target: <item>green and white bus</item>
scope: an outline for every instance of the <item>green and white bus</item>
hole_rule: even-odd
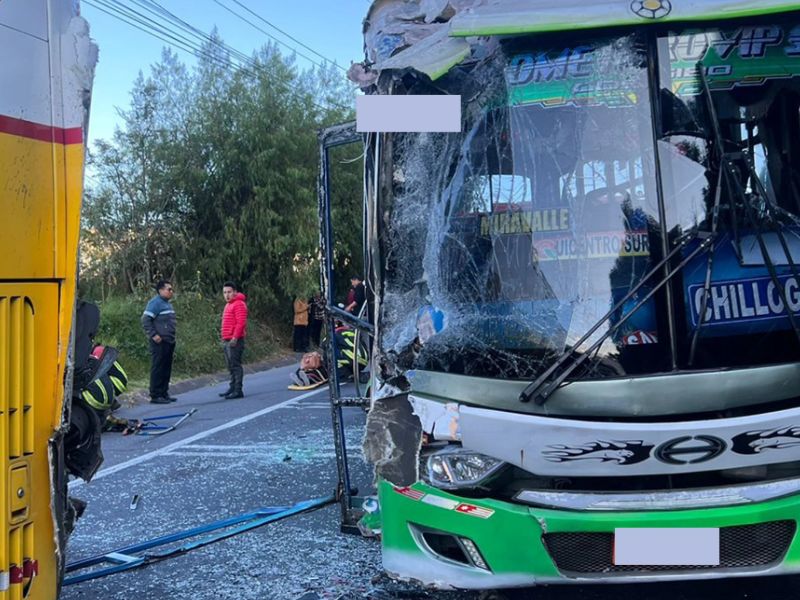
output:
[[[370,290],[374,293],[374,389],[365,442],[366,455],[377,464],[381,525],[367,519],[381,533],[384,567],[393,576],[445,588],[492,588],[552,583],[653,581],[800,572],[800,248],[800,5],[784,0],[561,0],[521,0],[427,3],[384,0],[372,4],[364,26],[368,61],[357,76],[367,94],[461,95],[461,133],[368,133],[365,185]]]

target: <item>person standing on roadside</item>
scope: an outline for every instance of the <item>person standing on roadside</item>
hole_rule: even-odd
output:
[[[177,400],[169,395],[169,385],[176,342],[176,312],[170,303],[174,295],[174,289],[170,281],[163,279],[158,281],[155,287],[157,294],[148,303],[142,315],[141,320],[144,331],[148,338],[151,357],[150,382],[149,392],[151,398],[150,402],[157,404],[166,404]]]
[[[293,304],[294,317],[293,322],[293,350],[296,352],[306,352],[308,344],[309,308],[308,301],[300,297],[296,297]]]
[[[230,382],[228,390],[218,395],[227,399],[236,399],[244,397],[243,390],[243,372],[242,361],[245,344],[246,331],[248,312],[246,304],[246,296],[240,292],[236,284],[230,281],[223,283],[223,296],[226,302],[221,321],[221,337],[223,345],[223,349],[230,375]]]
[[[321,333],[324,325],[325,317],[325,301],[320,292],[318,290],[310,300],[310,311],[309,338],[312,345],[316,348],[320,347],[321,337]]]

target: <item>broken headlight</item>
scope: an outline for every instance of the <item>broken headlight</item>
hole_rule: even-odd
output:
[[[474,488],[479,487],[504,467],[504,462],[486,455],[452,446],[430,455],[427,460],[427,477],[428,483],[438,488],[445,489]]]

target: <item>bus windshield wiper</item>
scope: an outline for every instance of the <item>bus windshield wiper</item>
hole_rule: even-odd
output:
[[[780,226],[774,220],[774,213],[779,213],[780,209],[773,204],[766,189],[756,171],[752,156],[742,151],[731,154],[725,152],[723,138],[707,77],[701,63],[697,62],[697,68],[702,85],[702,92],[707,104],[721,177],[725,178],[729,188],[734,192],[744,208],[745,218],[755,234],[764,262],[772,282],[778,291],[789,321],[797,339],[800,343],[800,328],[789,304],[785,288],[781,284],[761,230],[761,222],[752,203],[739,178],[733,160],[734,156],[744,156],[748,175],[755,184],[754,188],[758,197],[764,201],[765,206],[769,209],[767,217],[780,242],[793,275],[799,282],[797,269]],[[706,282],[702,304],[703,309],[693,336],[690,357],[690,365],[693,359],[696,341],[704,320],[710,281],[711,258],[707,264]],[[736,222],[736,210],[731,210],[732,221]]]
[[[523,402],[534,400],[536,404],[543,405],[556,389],[599,348],[604,341],[618,330],[629,318],[692,260],[699,254],[713,245],[716,234],[698,231],[693,234],[685,237],[657,264],[644,275],[641,280],[557,360],[543,373],[520,393],[519,400]],[[577,354],[579,347],[584,343],[636,294],[652,276],[658,272],[691,242],[700,239],[700,244],[693,250],[673,269],[659,279],[652,289],[583,353]]]

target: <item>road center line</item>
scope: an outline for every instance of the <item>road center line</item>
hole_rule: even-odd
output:
[[[247,422],[296,402],[328,390],[327,386],[306,393],[238,418],[213,428],[183,439],[161,448],[99,471],[95,475],[92,480],[94,481],[123,470],[138,465],[204,438]],[[69,483],[69,488],[78,487],[87,483],[79,478]]]

